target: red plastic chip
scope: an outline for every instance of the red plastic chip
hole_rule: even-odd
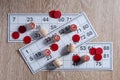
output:
[[[49,15],[51,18],[55,18],[54,17],[55,10],[51,10],[49,13]]]
[[[88,62],[90,60],[90,56],[88,55],[84,55],[83,57],[83,61]]]
[[[18,29],[19,32],[22,33],[26,32],[26,27],[24,26],[20,26]]]
[[[72,59],[73,63],[78,63],[80,60],[80,56],[76,54],[72,56]]]
[[[54,14],[54,18],[60,18],[61,16],[61,12],[59,11],[55,11]]]
[[[29,28],[32,29],[36,28],[36,26],[34,22],[30,22],[29,24]]]
[[[23,40],[25,44],[27,44],[31,42],[31,37],[29,36],[25,36]]]
[[[44,51],[44,55],[47,56],[48,56],[52,53],[51,52],[49,49],[45,49]]]
[[[102,55],[96,54],[94,57],[95,62],[96,61],[100,61],[102,59]]]
[[[103,49],[99,47],[100,48],[96,48],[96,54],[100,54],[100,56],[103,52]]]
[[[72,38],[73,42],[79,42],[80,38],[81,37],[77,34],[73,35]]]
[[[18,39],[20,35],[19,32],[15,31],[17,32],[13,32],[12,35],[13,40],[14,39]]]
[[[56,42],[60,40],[60,36],[56,34],[53,36],[53,40]]]
[[[54,51],[58,50],[59,47],[58,44],[52,44],[50,47],[51,50]]]
[[[92,55],[95,55],[96,53],[96,48],[93,48],[93,47],[89,49],[89,53]]]
[[[76,24],[72,24],[70,27],[71,32],[72,31],[76,31],[77,29],[77,25]]]

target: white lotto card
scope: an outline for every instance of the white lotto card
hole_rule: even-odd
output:
[[[35,73],[39,71],[44,67],[55,59],[58,58],[62,57],[64,54],[65,48],[66,50],[67,45],[72,44],[74,44],[77,49],[80,45],[81,45],[85,43],[90,41],[96,37],[97,37],[97,35],[94,29],[85,13],[83,13],[85,12],[81,13],[77,16],[68,22],[58,27],[54,30],[52,31],[46,36],[39,40],[29,44],[19,49],[19,50],[25,61],[29,67],[33,74],[34,73]],[[46,49],[50,50],[51,53],[49,57],[48,55],[47,57],[43,55],[43,51],[44,53]],[[59,36],[56,38],[54,38],[54,34],[55,35]],[[59,41],[55,42],[55,41],[59,39]]]

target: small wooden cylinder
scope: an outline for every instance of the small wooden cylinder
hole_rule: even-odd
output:
[[[63,65],[63,63],[60,59],[56,58],[53,62],[53,64],[55,67],[59,67]]]
[[[70,53],[75,51],[75,45],[70,43],[70,45],[68,47],[68,52],[70,52]]]
[[[40,30],[40,34],[43,36],[45,36],[49,33],[48,32],[46,29],[42,28]]]

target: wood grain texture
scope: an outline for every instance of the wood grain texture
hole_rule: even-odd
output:
[[[119,38],[120,32],[120,25],[119,27],[120,21],[120,0],[0,0],[0,80],[119,80],[120,78],[120,44],[120,36]],[[113,71],[57,71],[51,72],[53,71],[40,72],[34,75],[33,76],[25,63],[22,58],[18,51],[18,49],[25,45],[22,43],[8,43],[7,40],[7,14],[10,13],[48,13],[48,12],[53,9],[58,9],[62,11],[64,13],[77,13],[81,11],[82,11],[86,12],[90,20],[99,36],[94,40],[92,41],[103,42],[101,41],[105,42],[109,41],[113,42],[114,55],[113,53],[114,60]]]

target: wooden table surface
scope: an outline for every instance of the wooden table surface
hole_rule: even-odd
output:
[[[120,10],[120,0],[0,0],[0,80],[116,80],[120,79],[120,36]],[[92,41],[101,42],[113,42],[113,47],[114,51],[113,56],[114,60],[113,67],[113,71],[67,71],[49,71],[36,73],[35,75],[32,74],[19,53],[18,50],[21,47],[25,45],[22,43],[8,43],[7,40],[7,28],[8,30],[7,23],[7,14],[10,13],[48,13],[48,12],[53,9],[57,9],[63,12],[64,13],[78,13],[81,11],[85,11],[88,16],[95,29],[99,36],[95,39]]]

